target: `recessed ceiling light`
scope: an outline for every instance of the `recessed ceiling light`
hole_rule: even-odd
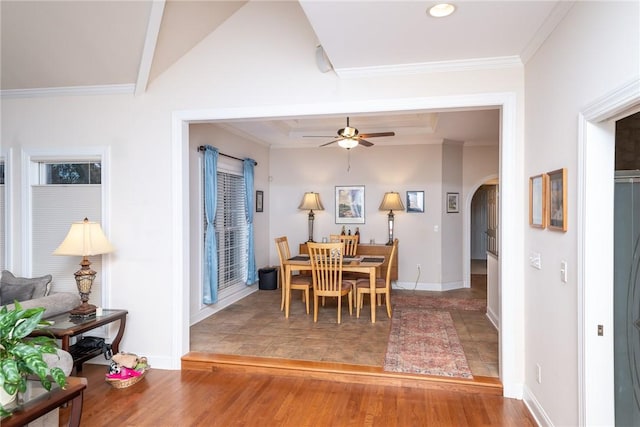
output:
[[[452,4],[446,3],[441,3],[443,4],[438,4],[430,8],[428,12],[431,16],[436,18],[445,17],[451,15],[455,11],[456,7]]]

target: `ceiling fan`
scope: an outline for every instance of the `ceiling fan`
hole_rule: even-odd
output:
[[[357,146],[360,145],[367,147],[375,145],[366,139],[376,137],[396,136],[394,132],[364,133],[360,134],[357,128],[350,127],[349,121],[349,117],[347,117],[347,124],[345,128],[342,128],[337,131],[337,137],[333,140],[319,146],[323,147],[337,142],[341,147],[348,150]],[[320,136],[324,138],[331,138],[328,136]],[[306,136],[309,137],[318,137],[316,136]]]

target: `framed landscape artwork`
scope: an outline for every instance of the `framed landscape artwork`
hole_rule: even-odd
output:
[[[258,190],[257,192],[256,190],[256,212],[263,212],[263,191]]]
[[[364,201],[365,191],[365,186],[335,186],[335,222],[338,224],[365,224],[365,205]]]
[[[547,217],[546,182],[547,178],[546,174],[542,174],[530,177],[529,186],[529,220],[530,226],[538,228],[545,228],[546,226]]]
[[[567,171],[565,167],[548,173],[547,186],[547,199],[548,203],[547,220],[549,230],[567,231]]]
[[[446,198],[447,209],[447,213],[459,213],[459,193],[447,193]]]
[[[424,212],[424,191],[407,191],[406,198],[407,208],[407,212],[411,212],[420,213]]]

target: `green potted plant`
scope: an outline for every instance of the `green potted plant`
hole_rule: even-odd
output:
[[[9,395],[14,395],[18,392],[26,392],[27,376],[36,376],[46,390],[50,390],[54,380],[60,387],[65,387],[67,382],[63,370],[57,367],[50,368],[43,359],[44,354],[57,354],[57,345],[55,339],[48,337],[25,338],[35,329],[48,325],[42,318],[45,308],[41,307],[28,309],[23,309],[19,303],[15,301],[14,308],[10,310],[5,306],[0,309],[0,387]],[[10,414],[0,405],[0,416],[5,416]]]

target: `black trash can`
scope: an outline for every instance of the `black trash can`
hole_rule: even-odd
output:
[[[277,289],[278,278],[277,273],[277,268],[262,268],[258,270],[259,278],[259,290],[273,290]]]

